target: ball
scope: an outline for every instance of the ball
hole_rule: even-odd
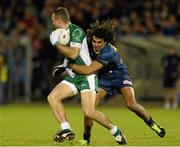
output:
[[[57,29],[56,30],[57,34],[58,32],[59,39],[59,43],[63,45],[67,45],[69,43],[70,39],[70,34],[68,30],[60,28],[59,28]]]

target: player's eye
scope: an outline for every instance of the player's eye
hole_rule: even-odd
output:
[[[98,44],[101,44],[103,42],[101,41],[97,41]]]

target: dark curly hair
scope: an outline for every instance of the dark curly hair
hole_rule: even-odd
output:
[[[97,22],[90,24],[90,27],[87,31],[87,36],[88,38],[92,38],[93,35],[104,40],[104,41],[108,43],[108,42],[112,42],[114,38],[114,26],[113,22],[109,19],[99,22],[101,21],[97,20],[95,21]]]

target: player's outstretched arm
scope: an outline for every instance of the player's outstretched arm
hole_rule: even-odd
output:
[[[83,65],[71,64],[68,66],[76,72],[80,74],[89,75],[94,73],[101,69],[103,66],[102,64],[97,61],[93,61],[89,66]]]

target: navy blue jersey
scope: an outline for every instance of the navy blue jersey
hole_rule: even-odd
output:
[[[113,46],[110,44],[105,45],[102,49],[101,49],[99,54],[96,56],[96,60],[102,64],[103,64],[103,68],[100,70],[99,71],[99,76],[105,78],[115,78],[119,77],[120,74],[127,73],[128,71],[126,66],[123,62],[123,61],[120,56],[117,49]]]
[[[120,56],[117,49],[113,46],[111,44],[107,44],[101,49],[99,54],[94,56],[94,59],[103,64],[103,68],[98,71],[98,80],[99,78],[98,86],[106,91],[108,95],[112,95],[115,90],[118,90],[124,87],[129,86],[133,86],[132,82],[131,77],[128,72],[128,70],[126,66]]]

